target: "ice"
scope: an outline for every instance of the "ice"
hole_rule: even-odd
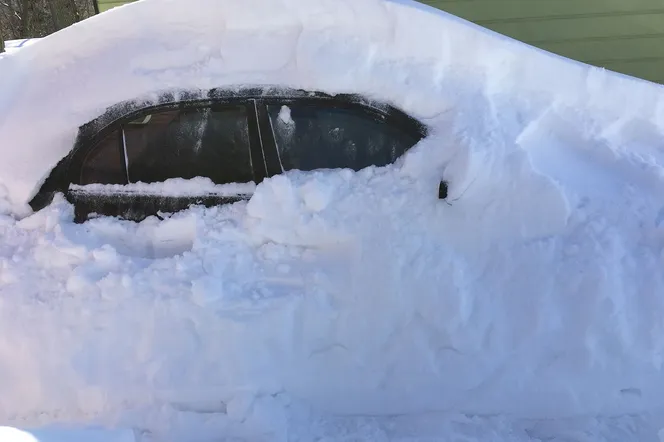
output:
[[[572,440],[657,442],[664,418],[664,176],[662,168],[663,87],[574,62],[508,39],[441,12],[407,1],[357,0],[142,0],[85,21],[0,57],[0,333],[0,422],[22,429],[58,425],[131,429],[141,442],[242,440],[259,441],[360,440],[374,441],[439,440],[488,441]],[[153,101],[162,90],[198,90],[249,85],[279,85],[331,93],[357,93],[395,105],[429,125],[431,134],[391,166],[361,170],[292,171],[255,183],[218,186],[205,179],[76,188],[91,192],[121,191],[173,195],[200,193],[247,193],[252,199],[221,207],[195,207],[168,217],[136,223],[103,217],[74,225],[72,206],[60,195],[44,210],[33,214],[26,206],[54,165],[72,149],[78,126],[98,117],[108,106],[130,99]],[[437,199],[441,179],[449,183],[447,200]],[[289,121],[283,108],[277,122]]]

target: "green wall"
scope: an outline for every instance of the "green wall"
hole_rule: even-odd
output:
[[[664,84],[664,0],[420,0],[420,1],[476,23],[487,28],[555,53],[591,64]],[[98,0],[101,11],[126,3],[127,0]]]
[[[98,3],[100,12],[103,12],[114,7],[119,6],[123,4],[128,3],[133,0],[98,0]]]
[[[423,2],[498,32],[558,54],[612,70],[658,82],[664,82],[664,0],[421,0]]]

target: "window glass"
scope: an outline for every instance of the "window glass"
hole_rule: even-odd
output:
[[[142,117],[124,126],[124,131],[129,178],[130,182],[157,182],[176,177],[188,179],[199,176],[206,177],[219,184],[235,182],[249,182],[253,180],[246,109],[242,106],[224,106],[216,108],[206,108],[165,111]]]
[[[127,182],[126,177],[126,172],[123,165],[120,135],[120,130],[115,130],[102,139],[87,155],[83,161],[80,178],[80,184],[84,185],[97,183],[102,184],[124,184]]]
[[[296,169],[307,171],[322,168],[349,168],[357,170],[373,165],[382,166],[393,162],[409,148],[413,146],[418,140],[398,128],[385,123],[376,116],[364,112],[360,109],[335,108],[317,104],[296,104],[284,105],[269,105],[268,110],[279,154],[284,170]]]

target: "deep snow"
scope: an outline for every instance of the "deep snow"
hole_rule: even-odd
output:
[[[0,93],[0,278],[0,423],[30,428],[51,423],[97,424],[145,429],[143,440],[209,440],[238,437],[248,440],[482,440],[577,440],[656,441],[664,422],[664,200],[662,87],[566,60],[515,42],[421,5],[373,0],[145,0],[99,15],[0,58],[3,87]],[[357,92],[392,103],[432,126],[434,133],[392,166],[361,171],[292,172],[261,182],[250,201],[211,209],[193,208],[163,221],[151,219],[139,224],[102,218],[75,226],[70,205],[60,198],[41,212],[28,216],[27,203],[53,165],[71,149],[78,126],[100,115],[107,106],[130,99],[148,99],[164,88],[200,89],[239,84],[278,84],[329,92]],[[439,179],[450,181],[449,201],[437,200]]]

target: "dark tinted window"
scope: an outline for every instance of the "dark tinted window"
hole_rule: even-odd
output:
[[[339,108],[329,107],[324,104],[295,103],[287,105],[269,105],[268,110],[279,154],[284,170],[297,169],[305,171],[323,168],[348,168],[359,170],[371,165],[383,166],[393,162],[419,140],[399,128],[385,122],[380,116],[358,108]]]
[[[200,176],[211,178],[215,183],[248,182],[253,180],[249,143],[247,114],[244,106],[225,106],[221,107],[177,110],[161,112],[142,117],[124,126],[124,133],[127,152],[128,173],[130,182],[157,182],[176,177],[188,179]]]
[[[80,184],[84,185],[97,183],[106,184],[126,184],[126,173],[122,159],[122,146],[120,138],[120,130],[115,130],[104,137],[86,156],[83,161],[80,177]]]

